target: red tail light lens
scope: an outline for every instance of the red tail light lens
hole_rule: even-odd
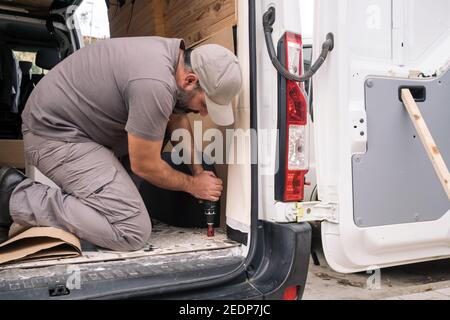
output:
[[[289,301],[296,300],[298,299],[298,295],[300,287],[298,286],[294,286],[296,287],[291,287],[286,289],[283,296],[283,300]]]
[[[288,123],[306,125],[307,123],[307,109],[306,111],[307,106],[306,99],[300,88],[299,84],[295,82],[291,81],[287,81],[287,100],[288,114],[287,112],[288,120],[287,118]]]
[[[307,125],[308,106],[304,85],[296,82],[287,80],[286,83],[286,148],[285,170],[284,201],[289,202],[302,201],[304,198],[304,180],[309,168],[307,149],[308,140],[306,127]],[[302,41],[301,36],[293,33],[286,33],[285,37],[286,67],[290,72],[299,75],[303,74]]]
[[[298,199],[303,199],[304,197],[304,183],[305,175],[301,172],[297,173],[293,171],[294,172],[288,172],[287,175],[286,179],[285,200],[286,202],[290,202],[301,201]]]

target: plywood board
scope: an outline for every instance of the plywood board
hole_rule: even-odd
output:
[[[212,0],[207,1],[201,0],[196,0],[190,1],[187,7],[185,1],[177,0],[171,0],[168,5],[165,12],[165,19],[167,36],[172,37],[183,38],[188,46],[192,45],[199,42],[228,27],[231,27],[237,24],[236,13],[235,0]]]
[[[125,5],[121,8],[116,5],[112,5],[109,10],[110,27],[111,37],[146,36],[160,36],[172,38],[183,38],[189,47],[208,38],[228,27],[231,27],[237,24],[236,13],[236,7],[235,0],[193,0],[188,2],[180,0],[167,0],[169,1],[155,0],[148,1],[140,0],[136,0],[133,7],[131,1],[127,1]]]
[[[113,6],[109,9],[109,14],[111,37],[115,38],[117,37],[146,36],[155,35],[155,30],[152,17],[152,9],[153,1],[146,1],[138,0],[133,4],[129,1],[122,7],[118,7],[117,5]]]

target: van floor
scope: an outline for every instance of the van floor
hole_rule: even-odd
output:
[[[222,275],[233,271],[241,265],[245,257],[245,247],[228,239],[222,230],[217,229],[215,238],[208,238],[204,229],[186,229],[173,227],[154,222],[152,237],[143,250],[137,252],[127,253],[113,252],[99,249],[89,244],[82,243],[83,256],[75,259],[61,259],[10,264],[0,267],[0,299],[46,299],[57,296],[63,299],[94,299],[115,292],[120,288],[128,289],[134,285],[143,286],[147,288],[159,288],[169,285],[175,285],[181,281],[194,281],[208,275]],[[72,280],[79,281],[80,290],[71,290],[66,294],[55,294],[61,284],[65,288]]]
[[[230,249],[230,252],[235,252],[238,256],[240,253],[240,244],[236,242],[229,240],[224,232],[220,229],[216,229],[216,237],[208,238],[204,229],[188,229],[169,226],[160,222],[153,221],[153,226],[151,238],[142,250],[134,252],[115,252],[99,248],[87,243],[82,242],[82,256],[77,258],[36,261],[9,264],[0,267],[0,272],[4,270],[41,268],[58,265],[71,265],[102,262],[126,260],[132,259],[158,257],[186,253],[205,253],[213,251]]]

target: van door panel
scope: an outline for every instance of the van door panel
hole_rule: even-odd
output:
[[[321,43],[328,32],[334,32],[335,48],[314,79],[314,124],[315,150],[319,199],[324,203],[336,203],[338,223],[322,222],[322,242],[327,261],[334,270],[345,273],[358,272],[450,257],[450,205],[421,143],[415,132],[408,114],[398,97],[398,88],[403,85],[420,85],[426,88],[426,100],[419,105],[446,162],[450,164],[448,92],[450,56],[449,0],[438,0],[431,2],[400,0],[315,0],[313,59],[319,54]],[[419,23],[418,12],[428,23]],[[432,78],[416,78],[421,73],[425,76]],[[366,85],[368,81],[372,81],[370,90]]]
[[[366,81],[366,101],[368,128],[368,152],[364,155],[355,155],[352,160],[353,176],[354,219],[357,227],[371,227],[438,220],[448,211],[449,205],[448,198],[436,174],[402,102],[399,99],[399,90],[402,86],[417,87],[423,86],[426,91],[426,100],[418,105],[441,152],[444,159],[450,159],[450,148],[449,131],[450,109],[447,104],[450,99],[450,71],[441,78],[430,80],[407,80],[387,78],[371,78]]]

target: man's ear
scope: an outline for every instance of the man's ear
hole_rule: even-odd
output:
[[[192,73],[188,73],[185,78],[183,86],[184,86],[183,90],[188,90],[188,91],[192,90],[196,87],[199,80],[196,74]]]

